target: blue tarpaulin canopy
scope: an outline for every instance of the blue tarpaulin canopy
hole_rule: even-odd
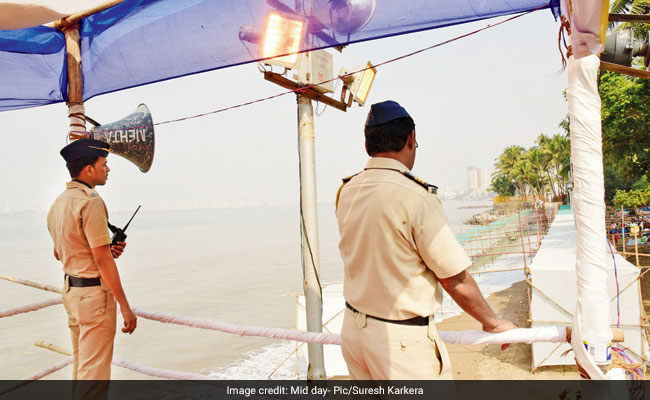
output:
[[[330,47],[468,22],[526,11],[550,7],[557,13],[557,2],[545,0],[459,0],[451,2],[442,0],[220,0],[126,0],[119,5],[85,18],[80,26],[84,100],[102,94],[168,79],[255,61],[261,58],[258,42],[241,36],[240,31],[256,32],[264,29],[267,14],[271,11],[300,16],[308,23],[307,34],[300,51]],[[65,41],[62,32],[46,25],[18,30],[0,30],[0,111],[38,106],[67,100],[67,83]]]

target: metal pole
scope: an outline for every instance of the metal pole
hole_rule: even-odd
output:
[[[320,283],[319,250],[315,158],[313,108],[310,99],[297,93],[298,107],[298,139],[301,205],[300,209],[302,248],[302,261],[306,310],[307,330],[311,332],[322,332],[322,296]],[[308,380],[321,380],[326,378],[322,344],[310,344],[308,346]]]

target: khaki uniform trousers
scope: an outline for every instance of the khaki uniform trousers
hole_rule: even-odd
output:
[[[366,316],[364,313],[355,313],[346,307],[341,335],[342,339],[342,352],[349,371],[350,379],[355,380],[410,380],[453,379],[449,357],[443,342],[438,333],[433,320],[433,316],[429,317],[429,326],[404,325],[380,321]]]
[[[63,291],[63,302],[68,315],[68,325],[70,330],[73,352],[73,380],[110,380],[111,364],[113,353],[113,346],[116,329],[116,303],[113,296],[104,285],[88,287],[69,287],[67,279]]]

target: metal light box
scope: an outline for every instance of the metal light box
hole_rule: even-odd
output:
[[[306,52],[301,54],[302,59],[296,74],[294,74],[294,79],[307,85],[317,85],[312,88],[322,93],[334,93],[333,55],[324,50],[315,50],[317,51]],[[326,82],[319,85],[318,84],[322,82]]]

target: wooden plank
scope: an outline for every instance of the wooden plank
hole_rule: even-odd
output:
[[[640,78],[646,79],[650,79],[650,71],[623,66],[617,64],[601,61],[600,65],[600,69],[628,75]]]
[[[308,88],[301,87],[298,83],[287,78],[279,74],[268,71],[264,73],[264,78],[269,81],[296,92],[296,93],[307,97],[333,107],[337,109],[345,112],[347,108],[346,104],[331,98],[330,97],[320,93],[312,88],[306,87]]]
[[[650,23],[650,15],[628,14],[609,14],[609,22],[633,22],[646,23]]]

